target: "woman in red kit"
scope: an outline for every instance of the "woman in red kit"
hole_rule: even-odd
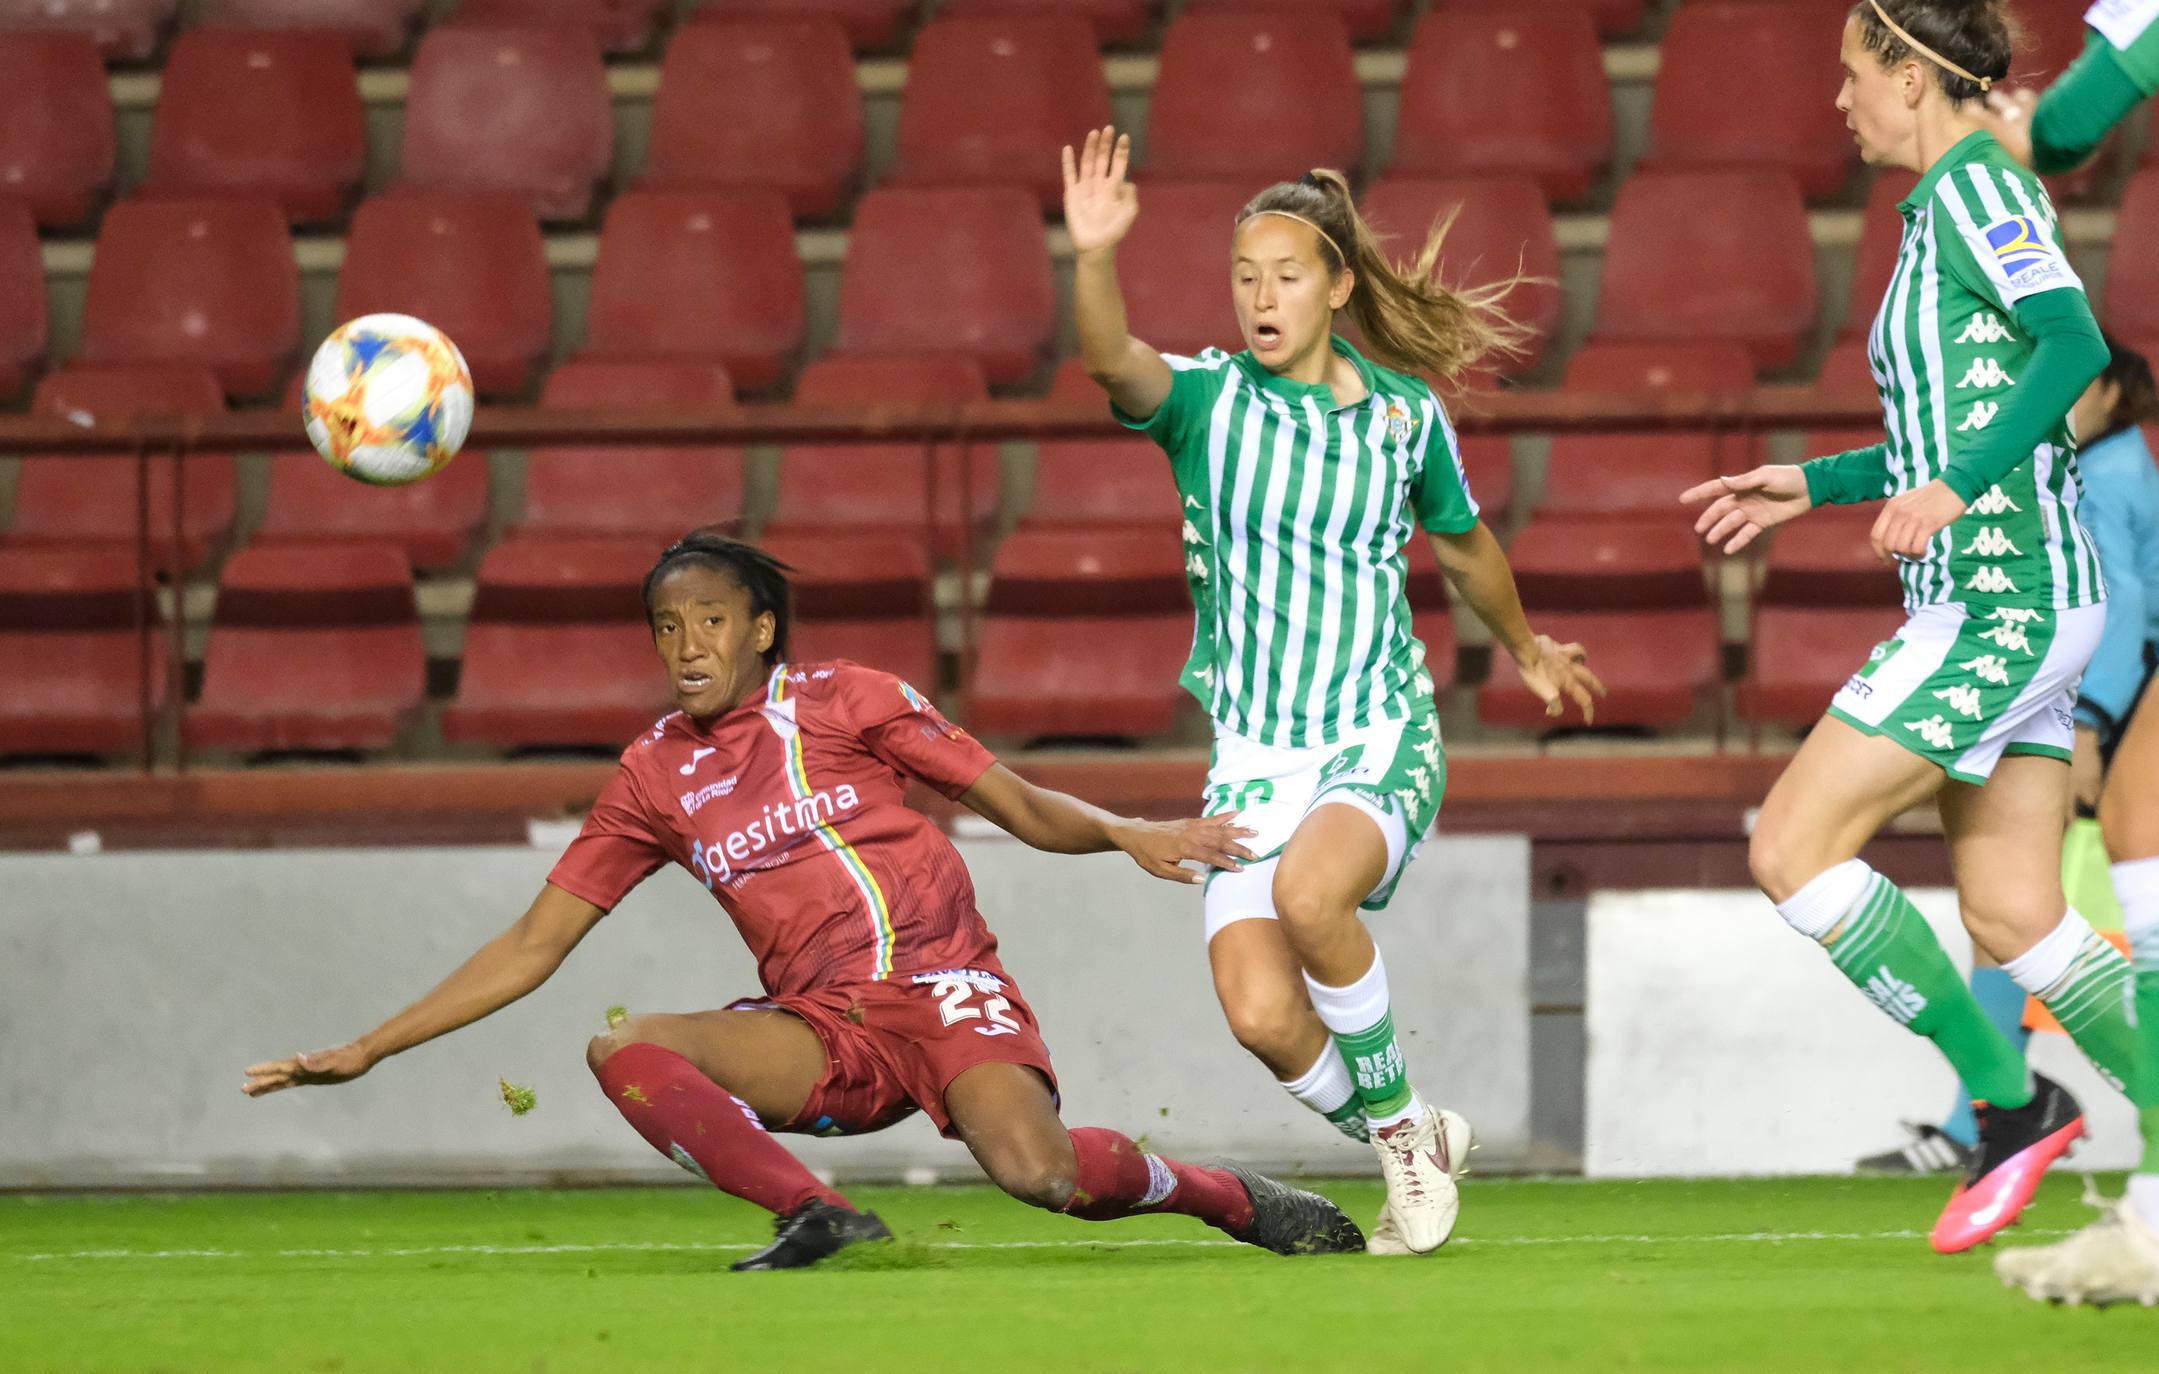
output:
[[[383,1059],[482,1018],[538,988],[597,922],[641,880],[672,859],[710,889],[756,955],[766,995],[720,1010],[632,1017],[591,1042],[588,1059],[609,1100],[654,1147],[723,1190],[775,1212],[777,1239],[734,1269],[796,1268],[889,1231],[812,1175],[766,1130],[842,1135],[878,1130],[920,1110],[967,1147],[998,1186],[1028,1204],[1096,1221],[1162,1210],[1196,1216],[1236,1238],[1283,1254],[1361,1250],[1362,1234],[1333,1203],[1234,1166],[1204,1169],[1151,1154],[1119,1132],[1061,1124],[1051,1063],[1033,1014],[1001,966],[962,859],[941,830],[902,800],[908,779],[920,779],[1038,849],[1067,854],[1121,849],[1155,877],[1197,882],[1186,861],[1233,869],[1246,854],[1232,816],[1169,822],[1131,821],[1019,779],[901,680],[850,662],[787,663],[790,599],[785,566],[741,541],[697,532],[665,550],[644,583],[649,622],[679,708],[638,739],[527,913],[420,1000],[356,1041],[247,1069],[247,1094],[354,1080]]]

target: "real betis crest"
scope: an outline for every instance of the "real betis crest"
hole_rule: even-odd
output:
[[[1386,426],[1391,439],[1397,444],[1406,443],[1413,431],[1416,421],[1398,400],[1389,399],[1386,411]]]

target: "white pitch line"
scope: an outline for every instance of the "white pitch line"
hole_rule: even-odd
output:
[[[347,1248],[294,1248],[265,1251],[202,1249],[139,1250],[119,1248],[17,1254],[9,1258],[26,1262],[103,1260],[384,1258],[453,1255],[510,1256],[600,1253],[747,1252],[761,1248],[755,1243],[652,1242],[462,1245]],[[1927,1234],[1916,1229],[1866,1232],[1759,1232],[1676,1235],[1622,1234],[1569,1236],[1462,1237],[1451,1245],[1500,1248],[1553,1245],[1761,1244],[1922,1240]],[[923,1243],[923,1248],[956,1251],[1160,1247],[1203,1248],[1236,1246],[1238,1241],[1204,1238],[1104,1238],[1100,1240],[1029,1240],[994,1242],[936,1241]],[[2048,1237],[2072,1234],[2070,1229],[2019,1228],[2018,1236]]]

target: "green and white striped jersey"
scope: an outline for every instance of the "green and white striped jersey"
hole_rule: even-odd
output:
[[[1144,422],[1118,411],[1120,421],[1149,435],[1169,456],[1183,508],[1187,579],[1196,607],[1195,641],[1181,680],[1222,727],[1278,748],[1332,744],[1348,731],[1427,709],[1433,690],[1405,597],[1405,550],[1419,529],[1465,533],[1478,522],[1451,424],[1428,384],[1413,376],[1376,367],[1338,336],[1332,347],[1355,366],[1370,395],[1352,405],[1338,405],[1329,386],[1300,384],[1273,374],[1246,352],[1205,351],[1195,358],[1163,354],[1174,372],[1170,395]]]
[[[1899,207],[1906,222],[1896,266],[1869,337],[1869,359],[1885,412],[1888,477],[1885,498],[1938,479],[1991,422],[2033,355],[2034,346],[2014,329],[2011,311],[2020,300],[2043,291],[2084,289],[2060,249],[2055,213],[2042,185],[1984,131],[1963,138],[1934,164]],[[2066,418],[2007,477],[1972,501],[1965,515],[1940,532],[1924,558],[1898,560],[1908,609],[1945,601],[1984,606],[2067,608],[2103,600],[2095,547],[2075,516],[2081,491]]]
[[[2113,48],[2122,67],[2147,96],[2159,92],[2159,0],[2099,0],[2086,12],[2085,23]]]

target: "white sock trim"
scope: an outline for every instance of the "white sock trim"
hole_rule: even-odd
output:
[[[1280,1080],[1285,1091],[1299,1102],[1323,1116],[1336,1112],[1355,1098],[1356,1092],[1347,1064],[1338,1048],[1330,1039],[1312,1065],[1295,1080]]]
[[[2088,941],[2096,937],[2090,923],[2071,906],[2055,929],[2022,954],[2002,964],[2003,970],[2027,993],[2043,999],[2070,970]]]
[[[2155,1231],[2159,1231],[2159,1174],[2135,1174],[2128,1181],[2127,1196],[2131,1207],[2143,1221]]]
[[[1151,1153],[1144,1156],[1149,1172],[1149,1184],[1146,1192],[1138,1204],[1142,1207],[1153,1207],[1167,1199],[1177,1186],[1177,1180],[1173,1171],[1158,1157]]]
[[[1402,1123],[1422,1116],[1425,1111],[1425,1104],[1420,1095],[1412,1087],[1407,1101],[1399,1111],[1393,1114],[1368,1118],[1368,1126],[1374,1132],[1392,1128]]]
[[[1383,958],[1375,945],[1373,961],[1369,969],[1349,986],[1337,987],[1318,982],[1307,973],[1304,980],[1314,1008],[1329,1030],[1338,1035],[1353,1035],[1376,1026],[1389,1011],[1389,994]]]
[[[2159,856],[2114,863],[2110,868],[2113,887],[2124,917],[2124,924],[2138,962],[2147,965],[2159,963]]]
[[[1836,865],[1819,874],[1784,902],[1777,904],[1778,913],[1799,933],[1819,943],[1825,939],[1857,906],[1876,875],[1869,865],[1855,858]]]

